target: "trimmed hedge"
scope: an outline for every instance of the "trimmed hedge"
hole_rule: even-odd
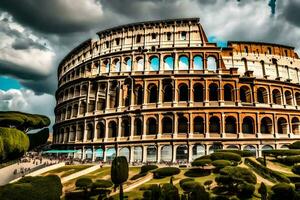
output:
[[[140,174],[141,173],[145,173],[152,170],[156,169],[159,167],[156,165],[143,165],[141,168]]]
[[[278,161],[283,163],[287,165],[293,165],[299,163],[300,163],[300,155],[292,155],[294,156],[289,156],[282,158],[278,159]]]
[[[293,200],[295,196],[295,192],[294,188],[290,184],[284,183],[280,183],[275,185],[271,188],[272,192],[270,199],[273,200],[289,199]]]
[[[184,174],[185,176],[190,177],[202,177],[207,176],[211,174],[211,169],[194,168],[187,170]]]
[[[264,150],[263,149],[262,154],[270,157],[287,156],[300,155],[300,150],[295,150],[289,149],[291,150],[281,149],[282,150],[278,149],[276,150]]]
[[[0,161],[11,160],[17,158],[21,156],[28,150],[29,146],[29,140],[25,133],[17,129],[13,128],[6,128],[0,127]]]
[[[210,159],[210,155],[205,155],[200,157],[199,157],[195,159],[194,160],[194,161],[199,160],[206,159]]]
[[[245,164],[250,167],[257,173],[263,177],[272,181],[273,182],[279,182],[290,183],[290,182],[289,178],[282,174],[276,171],[274,171],[252,160],[248,158],[245,158]]]
[[[226,160],[216,160],[212,162],[212,165],[217,168],[219,169],[223,168],[227,166],[230,166],[232,163],[230,161]]]
[[[239,154],[228,152],[214,152],[216,153],[212,153],[210,156],[211,160],[227,160],[239,162],[241,161],[241,156]]]
[[[300,149],[300,141],[297,141],[293,143],[288,146],[290,149]]]
[[[292,172],[298,175],[300,175],[300,165],[294,165],[292,169]]]
[[[200,185],[200,183],[193,181],[188,181],[183,183],[182,182],[181,188],[186,192],[190,192],[199,185]]]
[[[196,180],[193,178],[183,178],[185,179],[181,179],[179,182],[180,187],[182,188],[183,184],[187,182],[193,182]]]
[[[0,187],[0,194],[1,200],[55,200],[59,199],[62,194],[62,185],[59,177],[55,175],[50,175],[44,177],[40,176],[32,177],[25,177],[21,179],[17,182]]]
[[[203,167],[211,164],[212,161],[209,159],[201,159],[197,160],[195,160],[190,164],[194,167]]]
[[[164,168],[159,168],[154,171],[153,170],[154,176],[154,178],[161,178],[169,176],[175,175],[180,173],[180,169],[175,167],[162,167]]]
[[[99,179],[97,180],[96,181],[92,183],[92,187],[95,188],[111,188],[113,185],[112,181],[109,180]]]
[[[229,149],[225,150],[221,149],[220,150],[216,150],[216,152],[228,152],[237,154],[241,156],[242,157],[250,157],[255,155],[255,153],[249,150],[241,150]]]

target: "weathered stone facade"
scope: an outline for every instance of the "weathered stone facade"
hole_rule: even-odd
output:
[[[279,148],[286,148],[288,144],[300,138],[299,124],[300,116],[300,80],[299,76],[300,60],[292,47],[282,45],[253,42],[229,42],[228,48],[219,48],[213,43],[209,43],[198,18],[144,22],[122,26],[98,32],[99,40],[87,40],[69,53],[60,64],[58,70],[59,87],[56,93],[57,105],[55,109],[56,121],[54,128],[53,144],[58,148],[67,149],[77,149],[81,151],[72,156],[83,159],[110,159],[115,155],[125,155],[130,162],[145,162],[149,161],[164,162],[190,161],[194,158],[214,151],[220,148],[250,150],[259,157],[262,149]]]

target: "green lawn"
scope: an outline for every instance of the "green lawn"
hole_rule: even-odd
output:
[[[57,175],[61,177],[62,178],[77,172],[88,168],[94,165],[66,165],[66,166],[55,169],[42,174],[43,176],[48,175]]]

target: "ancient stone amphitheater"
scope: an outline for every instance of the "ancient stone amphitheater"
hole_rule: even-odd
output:
[[[288,144],[300,138],[299,125],[300,115],[300,61],[293,47],[283,45],[258,42],[230,41],[227,48],[220,48],[214,43],[209,42],[198,18],[188,18],[136,23],[116,27],[98,32],[99,40],[87,40],[71,51],[61,62],[58,68],[58,89],[56,93],[57,105],[55,109],[56,121],[54,127],[53,144],[56,149],[78,150],[68,155],[80,159],[100,160],[107,161],[118,155],[125,155],[130,162],[189,162],[199,156],[210,153],[218,149],[238,149],[251,151],[257,156],[261,155],[261,150],[286,148]]]

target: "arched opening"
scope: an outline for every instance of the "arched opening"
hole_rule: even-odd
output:
[[[179,117],[178,118],[178,133],[188,133],[188,119],[186,117],[182,116],[181,116]]]
[[[84,126],[83,125],[79,125],[78,128],[76,136],[77,134],[77,140],[79,141],[83,141],[84,130]]]
[[[88,148],[88,150],[87,148],[85,152],[86,156],[87,161],[88,160],[92,160],[93,154],[93,153],[92,149]]]
[[[124,137],[129,137],[130,135],[130,124],[129,119],[123,119],[121,125],[121,136]]]
[[[251,91],[249,87],[247,86],[242,86],[240,89],[240,98],[241,102],[250,103],[251,103]]]
[[[203,134],[204,132],[204,122],[203,118],[198,116],[199,117],[195,117],[194,120],[194,133]]]
[[[194,102],[203,102],[204,98],[203,97],[203,90],[204,92],[203,87],[201,84],[195,84],[193,89],[194,91]]]
[[[296,117],[295,116],[292,120],[292,130],[293,134],[297,134],[297,136],[300,132],[299,131],[300,129],[299,128],[300,122],[299,124],[299,119]]]
[[[136,85],[135,90],[135,104],[140,105],[142,105],[143,101],[143,89],[141,85]]]
[[[144,71],[144,59],[140,57],[138,57],[137,60],[137,67],[136,71]]]
[[[230,145],[225,148],[228,150],[239,150],[239,147],[236,145]]]
[[[109,162],[113,161],[113,160],[116,156],[116,149],[112,147],[113,148],[108,148],[106,151],[106,160]]]
[[[76,137],[76,126],[72,126],[70,130],[70,141],[73,142],[75,141]]]
[[[157,160],[157,148],[154,146],[148,146],[147,149],[147,162],[156,162]]]
[[[277,122],[277,130],[279,134],[287,134],[288,132],[288,127],[287,120],[284,118],[282,117],[278,119]]]
[[[295,93],[296,101],[296,103],[299,107],[300,103],[300,93],[298,92]]]
[[[166,102],[172,102],[173,100],[173,88],[172,84],[169,83],[164,86],[163,101]]]
[[[243,119],[242,128],[242,132],[246,134],[254,134],[254,119],[253,121],[252,117],[248,117],[250,116],[246,117]]]
[[[98,139],[105,138],[105,125],[101,122],[99,122],[96,127],[97,131],[97,137]]]
[[[83,101],[81,101],[80,104],[80,109],[79,113],[82,114],[86,113],[86,103]]]
[[[77,117],[78,111],[78,104],[75,104],[73,107],[72,113],[73,117]]]
[[[197,144],[193,146],[192,152],[192,156],[193,160],[197,158],[205,155],[205,146],[203,145]]]
[[[94,137],[94,127],[91,123],[87,125],[87,140],[92,140]]]
[[[140,136],[138,135],[142,135],[142,122],[140,118],[136,118],[134,124],[135,122],[135,127],[134,134]]]
[[[262,148],[262,153],[264,151],[273,150],[274,148],[270,145],[264,145]]]
[[[233,101],[234,99],[234,91],[232,85],[228,84],[227,83],[224,87],[224,100],[227,101]]]
[[[157,56],[152,56],[150,59],[150,71],[159,71],[159,60]]]
[[[119,59],[115,59],[113,62],[114,68],[114,72],[120,72],[120,63]]]
[[[189,68],[189,58],[186,56],[180,56],[179,59],[179,70],[188,70]]]
[[[203,58],[200,56],[194,56],[193,61],[194,70],[203,70]]]
[[[111,138],[117,137],[117,125],[115,121],[110,121],[108,125],[109,129],[108,137]]]
[[[225,132],[228,133],[232,133],[236,134],[237,132],[236,123],[236,119],[234,117],[230,116],[228,117],[226,117],[225,122]]]
[[[138,146],[136,146],[135,148],[134,146],[134,150],[133,159],[131,159],[135,162],[139,163],[142,162],[143,151],[142,147]]]
[[[170,145],[166,145],[162,147],[161,150],[161,162],[168,162],[172,161],[172,146]]]
[[[257,89],[257,102],[260,103],[267,104],[268,102],[268,93],[266,89],[262,87],[261,87]]]
[[[189,97],[188,86],[185,84],[181,84],[178,86],[179,90],[179,101],[188,101]]]
[[[164,117],[162,120],[162,129],[163,133],[167,133],[168,134],[173,133],[173,121],[171,117]]]
[[[252,153],[253,156],[256,156],[256,147],[252,145],[248,145],[244,147],[244,151],[248,151]]]
[[[67,110],[67,119],[70,119],[71,118],[71,114],[72,108],[70,105]]]
[[[157,128],[156,119],[152,117],[148,119],[147,122],[147,135],[156,135],[157,133]]]
[[[173,70],[174,68],[174,58],[171,56],[166,56],[164,59],[164,70],[168,71],[169,70]]]
[[[127,57],[125,60],[125,65],[126,63],[124,71],[129,72],[132,70],[132,62],[131,58]]]
[[[209,87],[209,100],[212,101],[217,101],[219,100],[219,96],[218,85],[213,83],[214,84],[210,84]]]
[[[293,105],[293,97],[290,91],[288,90],[286,91],[285,92],[285,97],[287,106],[288,105]]]
[[[154,84],[150,84],[148,87],[148,97],[149,95],[148,102],[151,103],[156,103],[158,99],[157,96],[158,98],[157,90],[157,86]]]
[[[210,71],[216,71],[218,67],[217,66],[217,61],[215,57],[211,56],[210,55],[207,59],[207,69]]]
[[[67,143],[69,139],[69,134],[70,130],[68,126],[66,129],[66,133],[64,133],[64,143]]]
[[[104,152],[102,148],[98,148],[100,149],[96,149],[95,152],[95,161],[99,161],[104,159]]]
[[[130,160],[130,151],[128,147],[124,147],[122,148],[121,148],[119,153],[120,155],[121,156],[127,157],[126,158],[128,163]]]
[[[282,105],[280,104],[282,104],[281,101],[281,94],[279,90],[278,89],[274,89],[272,92],[272,99],[274,104]]]
[[[181,145],[177,147],[176,152],[176,161],[179,162],[187,162],[188,160],[188,147],[185,145]]]
[[[272,124],[272,120],[268,117],[264,117],[263,119],[262,117],[261,124],[261,133],[267,134],[271,134],[273,132],[272,129],[273,129]]]
[[[216,143],[218,144],[213,144],[213,145],[209,147],[209,151],[208,154],[211,154],[219,150],[223,149],[223,148],[222,144]]]
[[[212,133],[220,133],[220,121],[218,117],[214,116],[210,118],[209,123],[209,132]]]

